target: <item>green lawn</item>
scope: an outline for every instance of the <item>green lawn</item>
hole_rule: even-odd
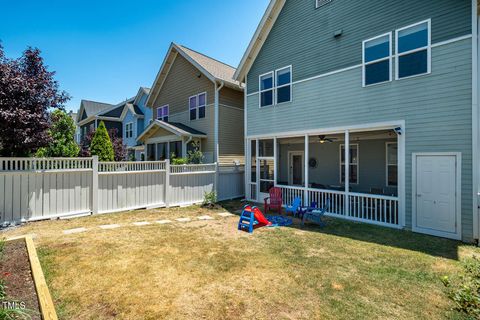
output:
[[[61,318],[70,319],[313,319],[429,319],[458,318],[450,309],[452,305],[445,295],[440,277],[460,271],[459,259],[480,252],[477,248],[453,241],[401,231],[331,219],[325,228],[313,226],[255,230],[253,235],[236,231],[238,217],[220,218],[216,214],[226,209],[210,210],[191,207],[187,208],[164,209],[105,215],[65,221],[52,221],[29,224],[8,234],[34,233],[48,281]],[[190,216],[193,222],[162,225],[156,224],[141,227],[131,226],[132,221],[152,221]],[[61,230],[87,226],[88,232],[63,236]],[[108,223],[122,224],[121,229],[101,230],[96,226]],[[212,221],[195,221],[196,217],[207,214],[216,218]],[[232,212],[241,207],[239,202],[223,204]]]

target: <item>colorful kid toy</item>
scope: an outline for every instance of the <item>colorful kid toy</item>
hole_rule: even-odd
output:
[[[266,226],[268,227],[283,226],[287,226],[292,224],[292,219],[286,217],[278,216],[267,216],[266,218],[258,207],[253,207],[249,205],[246,205],[243,210],[240,218],[238,226],[238,230],[251,232],[252,234],[254,229]]]

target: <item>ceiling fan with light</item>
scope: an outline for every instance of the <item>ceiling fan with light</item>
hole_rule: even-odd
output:
[[[330,138],[324,135],[320,135],[319,138],[319,142],[322,144],[327,143],[331,143],[337,140],[337,138],[333,138],[333,137]]]

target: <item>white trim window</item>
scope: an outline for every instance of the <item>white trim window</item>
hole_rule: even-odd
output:
[[[396,30],[396,36],[395,40],[396,46],[396,80],[408,78],[431,73],[431,20],[428,20]]]
[[[359,184],[359,144],[350,144],[350,151],[349,176],[350,184]],[[340,146],[340,183],[345,183],[345,147],[342,143]]]
[[[292,100],[292,65],[284,68],[278,69],[275,72],[275,93],[276,91],[275,98],[275,104],[279,104],[293,101]]]
[[[194,96],[189,97],[189,108],[190,120],[193,120],[205,118],[206,114],[206,110],[207,94],[208,93],[204,92]]]
[[[133,136],[133,124],[132,122],[125,124],[125,137],[128,138],[132,138]]]
[[[363,61],[362,65],[363,71],[363,87],[392,81],[392,32],[390,32],[385,34],[363,41],[362,45],[363,51]]]
[[[259,104],[261,108],[264,107],[273,106],[274,104],[274,72],[270,72],[259,76],[259,86],[260,90],[259,99]]]
[[[259,76],[259,104],[260,108],[265,107],[286,103],[292,101],[292,66],[288,66],[283,68],[278,69]]]
[[[395,142],[387,142],[386,145],[386,185],[394,187],[398,186],[398,144]]]
[[[167,105],[157,108],[157,120],[162,120],[160,121],[168,122],[169,116],[169,105]]]

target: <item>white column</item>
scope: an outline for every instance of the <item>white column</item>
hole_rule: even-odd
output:
[[[304,197],[305,201],[304,205],[308,207],[310,202],[309,199],[308,191],[309,185],[309,136],[305,134],[305,141],[304,162],[304,189]]]
[[[345,132],[345,163],[345,191],[344,204],[345,216],[349,216],[349,181],[350,179],[349,175],[350,163],[350,133],[347,129]]]
[[[273,140],[274,146],[274,186],[277,186],[277,152],[277,139],[275,136]]]
[[[92,187],[91,202],[91,206],[92,214],[97,214],[98,212],[98,195],[99,189],[98,191],[99,179],[98,171],[99,163],[98,156],[93,156],[92,165]]]

